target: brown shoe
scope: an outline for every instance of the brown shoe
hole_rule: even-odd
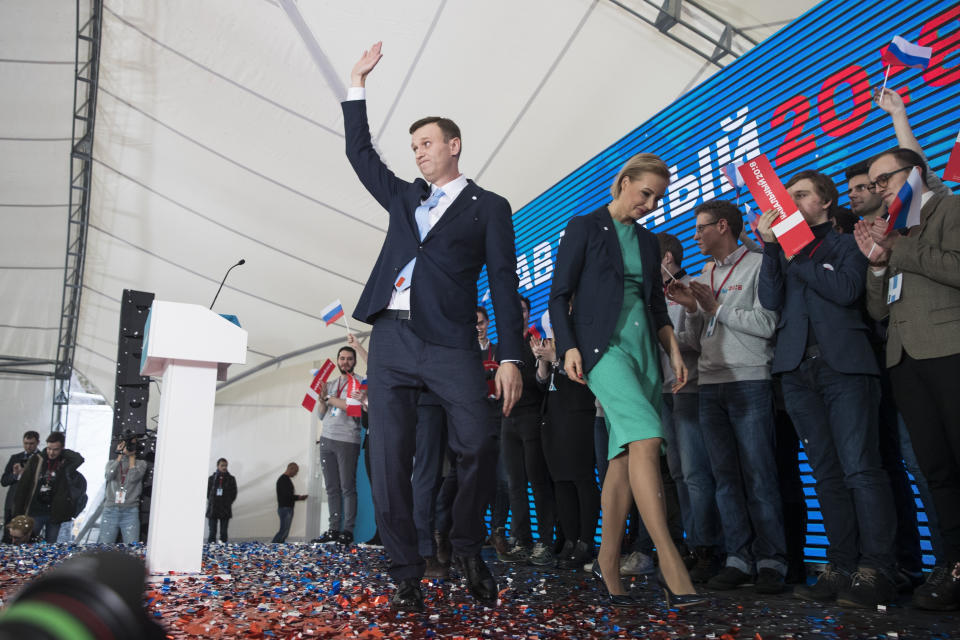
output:
[[[498,556],[509,552],[510,548],[505,532],[505,528],[501,527],[497,527],[489,537],[489,543],[495,550]]]

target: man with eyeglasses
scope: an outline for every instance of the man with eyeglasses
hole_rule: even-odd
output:
[[[895,148],[877,155],[869,166],[871,185],[889,208],[915,167],[923,179],[919,195],[922,205],[919,224],[903,235],[895,232],[885,234],[886,220],[860,221],[855,231],[856,242],[869,263],[866,283],[868,312],[877,320],[889,317],[886,365],[890,371],[896,402],[906,422],[920,467],[926,477],[940,521],[944,552],[925,584],[918,587],[913,596],[914,605],[923,609],[948,610],[960,608],[960,396],[957,392],[957,382],[960,378],[960,196],[933,194],[925,177],[926,164],[921,156],[911,149]]]
[[[685,307],[677,325],[678,341],[699,351],[699,423],[716,485],[716,497],[726,554],[725,566],[707,581],[708,589],[729,590],[753,581],[756,592],[770,594],[783,592],[787,568],[785,535],[775,453],[774,402],[770,368],[778,313],[762,308],[757,297],[758,278],[763,255],[750,252],[736,241],[743,227],[742,213],[733,202],[712,199],[697,206],[695,239],[702,253],[712,258],[707,268],[687,286],[674,279],[667,288],[667,297]]]

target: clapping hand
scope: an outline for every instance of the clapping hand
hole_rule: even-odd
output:
[[[719,306],[711,287],[698,282],[690,282],[690,290],[697,303],[709,315],[713,315]]]
[[[881,244],[875,241],[872,232],[872,224],[865,220],[861,220],[856,223],[854,230],[854,237],[860,250],[870,263],[874,265],[878,265],[885,264],[889,258],[889,249],[884,248]]]
[[[553,339],[549,339],[542,340],[532,337],[530,341],[531,350],[537,359],[544,360],[548,362],[552,362],[556,360],[556,353],[555,344]]]
[[[697,300],[690,287],[677,280],[673,280],[667,287],[665,294],[667,298],[685,307],[688,313],[695,313],[697,309]]]

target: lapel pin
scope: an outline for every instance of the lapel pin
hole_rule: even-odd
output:
[[[476,196],[472,196],[472,200],[477,200],[477,197]]]
[[[604,231],[608,231],[609,230],[607,226],[604,226],[603,229]]]

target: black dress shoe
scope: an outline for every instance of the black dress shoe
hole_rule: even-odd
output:
[[[425,564],[424,575],[425,578],[447,578],[449,575],[449,564],[442,563],[437,556],[424,557]]]
[[[397,611],[420,612],[425,610],[422,592],[419,579],[407,579],[401,581],[397,586],[396,590],[391,600],[391,607]]]
[[[632,598],[629,594],[611,594],[602,575],[598,559],[594,559],[592,570],[593,576],[598,580],[607,596],[609,603],[614,606],[621,607],[637,607],[641,604]]]
[[[498,594],[497,584],[488,568],[479,553],[475,555],[464,557],[460,556],[455,559],[460,572],[466,579],[469,592],[477,599],[486,603],[495,602]]]

